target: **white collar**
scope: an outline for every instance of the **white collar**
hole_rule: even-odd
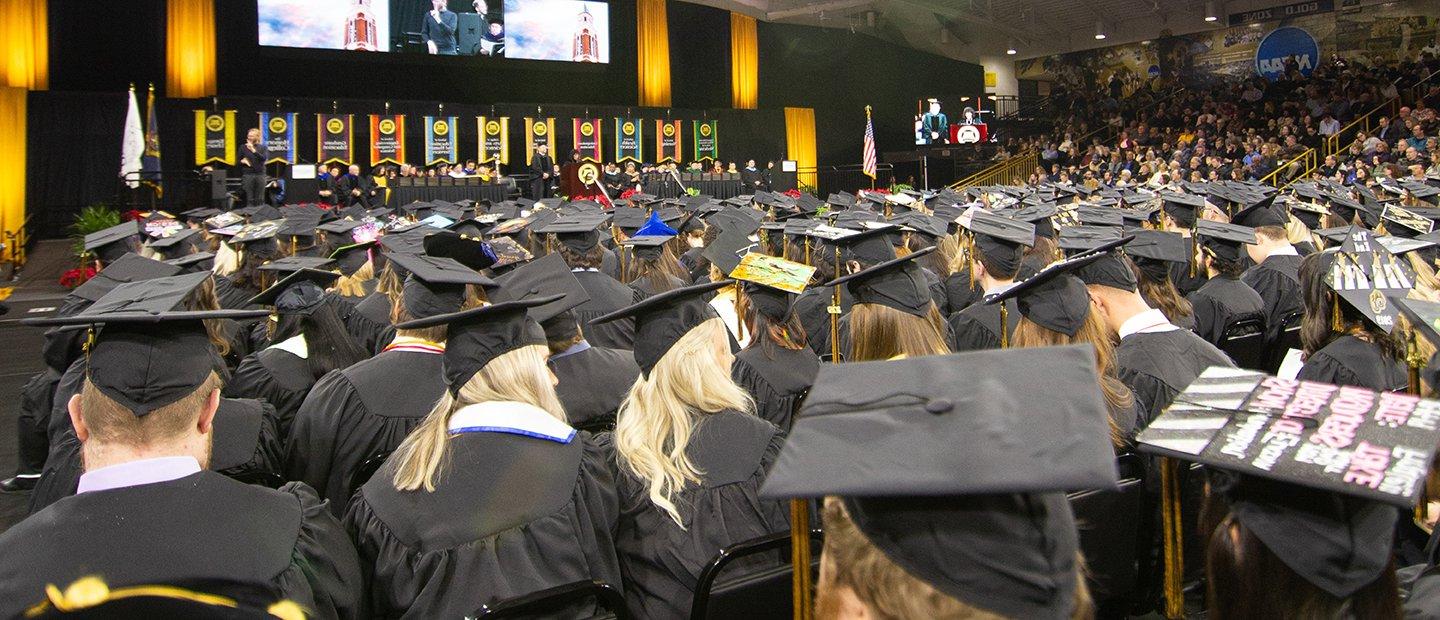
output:
[[[1299,256],[1298,252],[1294,246],[1290,244],[1285,244],[1285,245],[1274,250],[1267,254],[1266,258],[1274,256]]]
[[[487,401],[466,406],[455,412],[449,420],[448,429],[451,434],[478,432],[489,432],[515,434],[566,444],[573,440],[576,430],[539,407],[515,401]]]
[[[1150,309],[1133,316],[1125,321],[1118,330],[1119,336],[1122,340],[1128,336],[1139,333],[1158,333],[1172,331],[1180,328],[1170,323],[1160,309]]]
[[[1015,286],[1016,282],[1012,281],[1008,283],[998,284],[991,288],[984,289],[984,296],[996,295],[1002,293]]]
[[[165,482],[189,476],[202,471],[198,462],[193,456],[170,456],[136,460],[109,466],[86,472],[81,475],[77,487],[77,494]]]
[[[302,333],[284,341],[271,345],[269,348],[282,350],[293,354],[302,359],[308,359],[308,347]]]
[[[595,268],[575,268],[571,269],[571,273],[588,272],[599,272],[599,269]]]

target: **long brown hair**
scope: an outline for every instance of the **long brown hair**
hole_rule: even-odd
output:
[[[1189,301],[1183,297],[1168,276],[1168,268],[1170,263],[1161,261],[1147,261],[1146,267],[1142,268],[1139,262],[1127,256],[1125,259],[1137,277],[1138,291],[1147,302],[1156,306],[1170,322],[1174,323],[1193,314],[1193,307]],[[1159,272],[1146,271],[1153,268]]]
[[[1101,389],[1110,413],[1108,417],[1109,430],[1113,446],[1118,450],[1124,449],[1128,443],[1115,421],[1117,415],[1133,415],[1134,397],[1132,391],[1117,377],[1114,351],[1106,328],[1102,323],[1097,312],[1092,308],[1081,327],[1074,337],[1049,329],[1022,316],[1016,327],[1011,343],[1015,347],[1033,347],[1064,346],[1079,343],[1089,343],[1094,347]]]
[[[1403,359],[1403,348],[1401,343],[1366,318],[1339,297],[1326,283],[1326,278],[1336,259],[1337,252],[1319,252],[1308,255],[1302,262],[1298,274],[1302,289],[1305,311],[1302,319],[1300,336],[1303,351],[1307,357],[1345,334],[1354,335],[1376,345],[1385,356],[1395,359]]]
[[[897,356],[916,357],[932,355],[945,355],[951,352],[944,338],[945,322],[932,302],[925,317],[920,317],[878,304],[858,303],[853,306],[849,316],[851,349],[848,361],[873,361],[890,359]]]

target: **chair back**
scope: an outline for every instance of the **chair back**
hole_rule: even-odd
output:
[[[375,453],[362,462],[351,477],[349,491],[349,496],[353,496],[375,473],[385,462],[393,452],[392,450],[383,450]]]
[[[1268,347],[1268,354],[1263,371],[1272,375],[1276,374],[1286,355],[1290,349],[1302,349],[1300,334],[1303,317],[1303,310],[1297,310],[1286,315],[1280,320],[1281,327],[1276,334],[1275,340]]]
[[[789,620],[793,612],[792,565],[790,560],[791,538],[790,532],[780,532],[726,547],[709,563],[699,576],[691,609],[691,619],[745,618],[749,620]],[[812,573],[817,571],[823,535],[818,531],[811,531]],[[751,570],[727,569],[738,562],[749,566]]]
[[[618,589],[606,582],[599,580],[589,580],[570,583],[488,605],[481,606],[472,617],[491,619],[572,616],[574,611],[583,607],[588,610],[591,600],[596,608],[594,617],[605,617],[620,620],[629,620],[631,616]]]
[[[1264,319],[1260,316],[1246,316],[1227,325],[1218,347],[1230,357],[1238,367],[1253,370],[1264,371],[1267,356],[1264,325]]]
[[[1079,544],[1087,563],[1087,581],[1098,610],[1128,610],[1140,596],[1140,565],[1143,560],[1142,551],[1149,548],[1142,539],[1147,530],[1141,526],[1149,514],[1145,508],[1145,485],[1142,476],[1143,468],[1137,455],[1127,454],[1120,457],[1121,479],[1117,489],[1080,491],[1068,494],[1079,532]]]

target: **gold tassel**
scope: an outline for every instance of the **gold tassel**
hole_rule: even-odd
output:
[[[1334,332],[1343,333],[1345,329],[1342,313],[1340,297],[1336,294],[1332,293],[1330,297],[1332,308],[1332,329]]]
[[[1184,618],[1184,605],[1182,584],[1184,563],[1182,538],[1183,530],[1181,518],[1179,484],[1175,471],[1177,462],[1169,458],[1160,458],[1160,466],[1162,493],[1162,526],[1164,570],[1163,575],[1164,615],[1171,620]]]
[[[1007,305],[1008,301],[1003,301],[999,303],[1000,309],[1000,346],[1002,349],[1009,348],[1008,310]]]
[[[808,266],[811,264],[811,244],[810,237],[806,236],[804,239],[804,258],[803,263]]]
[[[1189,241],[1189,251],[1188,255],[1189,271],[1189,277],[1193,278],[1196,277],[1197,273],[1198,262],[1196,258],[1196,241],[1192,231],[1192,235],[1188,237]]]
[[[811,593],[811,557],[809,526],[809,507],[807,499],[791,499],[792,564],[793,570],[792,582],[793,618],[797,620],[811,620],[813,616]]]

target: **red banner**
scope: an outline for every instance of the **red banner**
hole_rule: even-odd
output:
[[[390,163],[399,164],[404,162],[406,158],[405,147],[405,115],[370,115],[370,162],[372,166],[382,163]]]

